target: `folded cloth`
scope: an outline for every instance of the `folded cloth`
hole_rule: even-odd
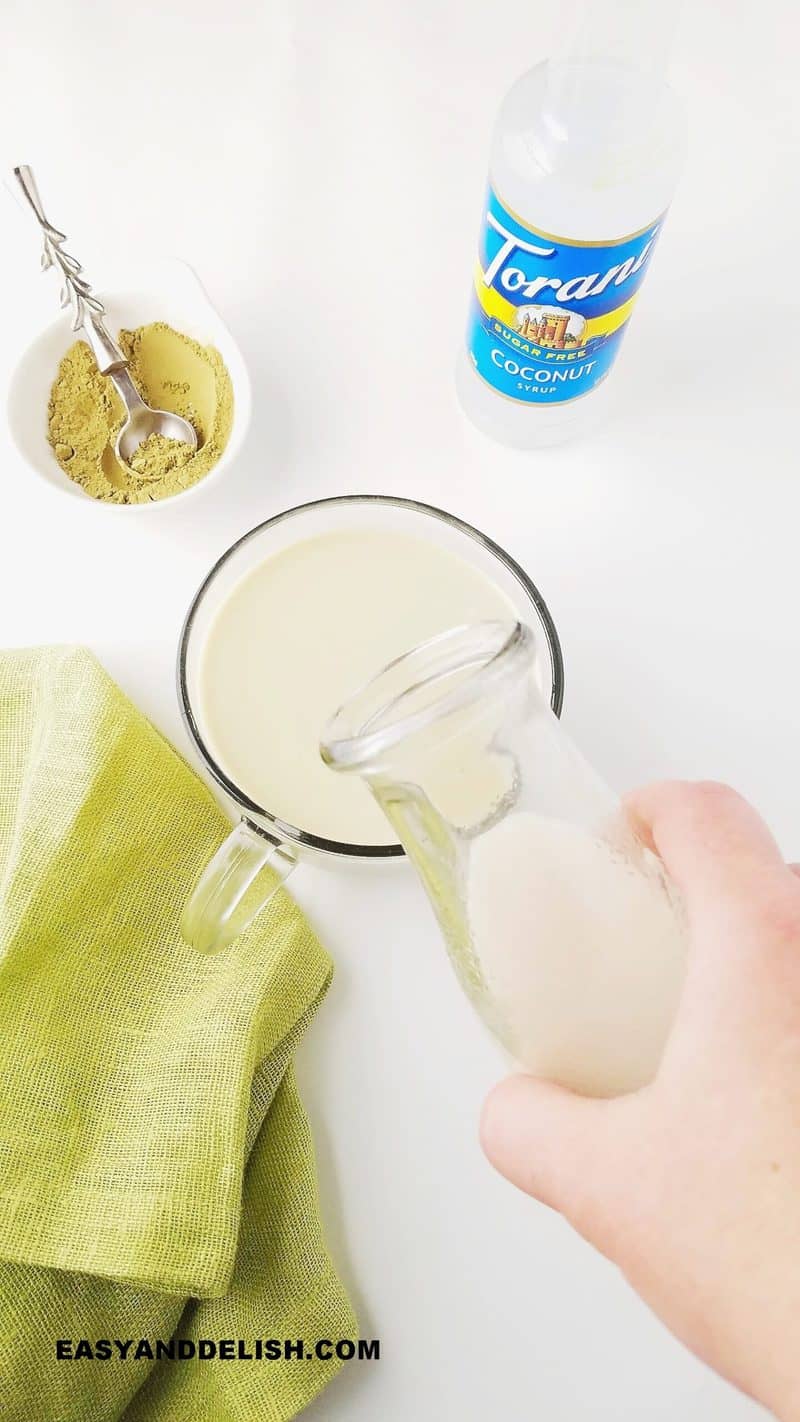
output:
[[[185,897],[228,826],[203,783],[83,649],[53,648],[0,654],[0,1414],[5,1422],[280,1422],[295,1416],[341,1366],[333,1359],[151,1361],[138,1340],[242,1340],[252,1354],[254,1340],[355,1338],[355,1320],[325,1248],[318,1213],[312,1142],[292,1072],[292,1055],[330,981],[331,962],[285,890],[225,954],[199,956],[181,938],[178,921]],[[56,1341],[134,1340],[126,1358],[57,1358]]]

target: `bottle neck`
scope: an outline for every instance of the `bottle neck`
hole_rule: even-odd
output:
[[[649,130],[658,123],[665,86],[656,84],[640,70],[611,59],[597,57],[592,59],[549,60],[545,66],[541,111],[541,123],[554,153],[568,144],[576,153],[580,150],[625,152],[631,147],[647,142]]]
[[[577,0],[561,33],[561,40],[553,53],[553,60],[577,65],[603,62],[646,75],[651,84],[666,80],[674,39],[684,0]]]
[[[584,171],[598,184],[621,182],[627,175],[657,164],[675,138],[674,98],[666,82],[671,50],[683,0],[578,0],[575,16],[543,69],[539,130],[536,141],[544,171],[571,171],[579,177]]]

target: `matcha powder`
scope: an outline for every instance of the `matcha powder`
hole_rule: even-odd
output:
[[[143,399],[154,408],[161,408],[187,418],[197,432],[198,448],[194,454],[188,445],[156,435],[149,437],[134,454],[131,472],[115,457],[114,444],[125,417],[125,410],[110,379],[100,374],[88,344],[78,339],[61,359],[48,404],[48,440],[63,471],[95,499],[122,504],[144,503],[170,497],[202,479],[220,459],[229,438],[233,419],[233,394],[230,376],[216,348],[204,346],[161,321],[129,331],[119,332],[119,343],[130,363],[130,373]]]

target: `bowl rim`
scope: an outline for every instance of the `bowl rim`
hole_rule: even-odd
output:
[[[372,505],[395,507],[433,518],[464,534],[496,558],[517,581],[537,616],[537,627],[543,631],[552,666],[552,674],[549,703],[556,716],[560,716],[564,697],[564,666],[560,640],[550,611],[536,585],[517,561],[489,536],[456,515],[432,505],[400,496],[376,494],[343,494],[311,500],[282,511],[250,529],[227,548],[215,562],[194,594],[180,631],[176,667],[177,694],[182,720],[195,749],[214,780],[241,811],[244,818],[253,829],[275,843],[293,845],[338,858],[382,861],[405,857],[405,851],[399,843],[384,845],[365,845],[331,839],[290,824],[253,800],[230,778],[216,760],[206,744],[192,706],[187,671],[189,642],[201,603],[218,574],[239,549],[267,529],[314,509],[333,506]]]

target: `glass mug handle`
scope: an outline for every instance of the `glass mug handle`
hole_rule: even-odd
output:
[[[284,843],[273,838],[243,817],[210,860],[185,905],[181,920],[181,932],[186,940],[196,951],[208,955],[217,953],[228,946],[247,928],[257,914],[271,899],[295,867],[297,859],[293,850]],[[264,887],[264,891],[249,893],[261,871],[271,866],[277,877]]]

